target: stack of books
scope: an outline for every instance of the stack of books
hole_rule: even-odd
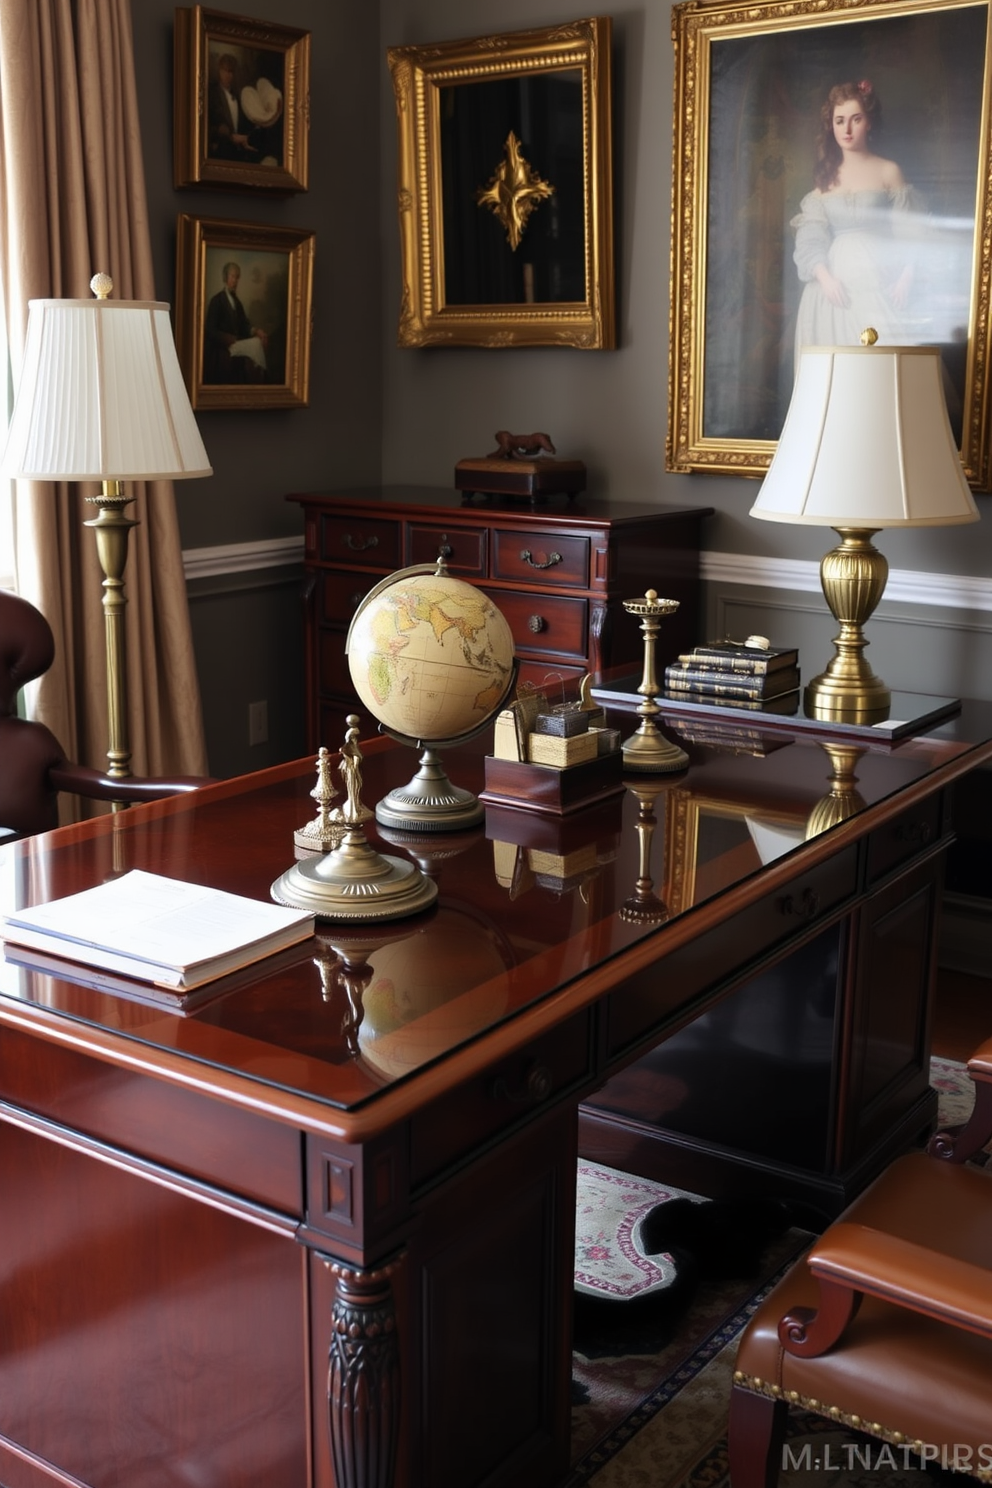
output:
[[[698,646],[666,667],[664,675],[665,693],[670,699],[790,715],[798,710],[800,678],[796,648],[759,647],[741,642],[726,640]]]

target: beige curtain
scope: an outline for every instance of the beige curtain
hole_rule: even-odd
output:
[[[0,0],[0,263],[15,384],[23,348],[29,298],[87,298],[90,278],[98,269],[111,274],[117,299],[155,299],[134,71],[129,0]],[[81,524],[97,513],[82,500],[96,488],[62,484],[17,482],[14,502],[16,585],[48,617],[57,638],[57,661],[40,686],[33,712],[54,731],[71,757],[100,768],[107,748],[106,669],[101,580],[93,534]],[[132,530],[126,574],[129,728],[135,774],[205,773],[206,755],[172,483],[134,483],[130,512],[141,524]]]

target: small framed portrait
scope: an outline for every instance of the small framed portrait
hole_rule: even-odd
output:
[[[824,0],[814,5],[788,0],[749,0],[745,6],[693,0],[672,8],[676,56],[668,469],[761,475],[771,461],[788,410],[800,351],[809,345],[857,345],[864,330],[875,329],[881,344],[938,345],[949,416],[969,482],[978,490],[990,489],[989,279],[992,272],[992,152],[990,142],[989,0]]]
[[[174,184],[177,188],[201,186],[267,190],[284,194],[308,189],[309,71],[310,33],[288,27],[197,6],[176,9],[174,41]]]
[[[615,346],[611,150],[611,20],[604,16],[552,27],[435,45],[395,47],[387,52],[397,106],[399,166],[398,198],[403,290],[397,340],[404,348],[431,345],[489,346],[565,345],[598,350]]]
[[[265,226],[179,214],[177,240],[176,342],[180,363],[194,409],[256,409],[300,407],[308,404],[314,234],[304,229]]]

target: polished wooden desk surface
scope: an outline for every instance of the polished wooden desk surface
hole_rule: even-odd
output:
[[[693,766],[684,776],[628,778],[628,790],[575,820],[489,807],[486,826],[452,836],[385,835],[371,822],[368,837],[382,851],[416,856],[439,881],[438,906],[420,915],[369,929],[320,922],[318,937],[209,989],[213,996],[184,1015],[17,966],[15,946],[0,967],[0,1020],[78,1021],[140,1065],[176,1068],[176,1056],[206,1063],[230,1076],[231,1097],[303,1115],[319,1129],[357,1140],[459,1080],[494,1054],[520,1044],[656,957],[660,937],[673,948],[840,848],[878,823],[888,801],[905,807],[992,754],[992,705],[967,704],[960,715],[920,739],[864,751],[854,766],[860,810],[816,839],[804,840],[808,817],[828,791],[832,763],[815,741],[768,738],[770,753],[759,755],[693,747]],[[72,893],[129,868],[141,868],[267,900],[270,885],[293,859],[292,832],[312,815],[313,762],[304,760],[9,846],[0,886],[0,912]],[[356,1047],[328,1014],[328,985],[344,999],[339,973],[366,943],[373,973]],[[416,756],[388,740],[366,743],[365,798],[371,803],[412,774]],[[656,916],[637,903],[640,817],[653,813],[650,871],[664,910]],[[447,766],[454,782],[480,789],[484,744],[448,751]],[[748,827],[771,824],[783,857],[764,865]],[[708,834],[699,827],[720,818],[720,804],[736,807],[736,827]],[[496,876],[500,863],[514,865],[504,883]]]
[[[18,1284],[0,1284],[0,1480],[36,1488],[70,1481],[96,1488],[155,1488],[192,1481],[257,1488],[549,1488],[567,1475],[576,1156],[582,1128],[640,1162],[655,1135],[664,1158],[688,1154],[697,1192],[725,1157],[706,1133],[656,1132],[615,1084],[634,1072],[638,1100],[653,1084],[640,1059],[696,1035],[679,1078],[695,1067],[705,1114],[726,1119],[711,1087],[749,1066],[773,1127],[783,1127],[776,1081],[798,1066],[804,1007],[828,1030],[826,1061],[817,1066],[805,1172],[774,1149],[737,1154],[746,1185],[838,1204],[932,1120],[927,1021],[942,856],[949,837],[948,785],[992,754],[992,707],[974,704],[922,738],[833,757],[815,741],[779,735],[751,754],[690,744],[692,767],[683,777],[647,777],[575,820],[493,807],[473,832],[378,846],[418,855],[440,882],[434,910],[366,932],[337,926],[223,984],[185,1014],[32,970],[0,962],[0,1268]],[[53,899],[135,866],[263,898],[293,858],[292,831],[313,816],[309,759],[0,849],[0,908]],[[364,765],[367,802],[413,775],[413,752],[375,740]],[[759,991],[770,967],[785,1014],[770,1063]],[[730,1007],[736,1023],[715,1076],[707,1074],[709,1014]],[[454,782],[480,788],[483,744],[447,752]],[[808,960],[833,947],[834,986],[810,982]]]

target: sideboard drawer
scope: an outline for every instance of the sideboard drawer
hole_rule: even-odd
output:
[[[505,617],[511,629],[516,648],[531,653],[556,654],[585,657],[587,645],[588,607],[586,600],[539,594],[522,594],[515,591],[487,589],[486,593]]]
[[[440,555],[451,573],[482,577],[486,572],[488,532],[484,529],[460,526],[447,529],[438,525],[411,523],[409,527],[409,565],[435,563]]]
[[[542,586],[549,585],[588,588],[590,584],[590,538],[550,531],[546,532],[506,529],[495,529],[492,577]]]
[[[358,515],[342,515],[322,513],[319,526],[318,559],[377,568],[387,572],[400,566],[401,558],[401,526],[399,522]]]
[[[330,572],[322,576],[320,587],[321,593],[319,612],[322,622],[349,625],[358,606],[376,581],[364,575],[348,572]]]
[[[941,835],[941,797],[935,794],[871,834],[868,845],[868,882],[872,883],[917,855],[936,845]]]

